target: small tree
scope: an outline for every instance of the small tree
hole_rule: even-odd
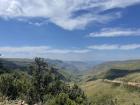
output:
[[[33,88],[30,90],[35,93],[31,95],[33,96],[29,98],[34,98],[32,100],[36,101],[34,102],[31,103],[37,103],[41,102],[42,104],[43,100],[43,96],[45,95],[44,90],[45,92],[45,87],[44,83],[45,79],[44,81],[45,77],[45,71],[49,70],[48,69],[48,66],[46,62],[45,62],[43,58],[35,58],[35,62],[32,67],[29,68],[33,70],[31,70],[32,72],[32,80]],[[31,94],[30,91],[29,93]]]

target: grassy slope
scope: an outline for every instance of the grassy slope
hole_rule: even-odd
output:
[[[113,100],[117,100],[117,104],[114,105],[140,105],[140,92],[136,91],[137,90],[132,91],[132,90],[127,88],[123,86],[116,86],[112,84],[106,83],[101,80],[102,78],[106,78],[109,76],[117,76],[114,78],[113,79],[132,82],[140,82],[140,60],[134,60],[132,61],[126,61],[110,62],[104,63],[97,66],[93,70],[89,72],[85,75],[83,77],[84,82],[81,86],[88,96],[89,98],[90,96],[91,101],[98,103],[94,105],[107,105],[109,104],[105,104],[107,100],[111,99]],[[120,73],[125,72],[126,69],[126,74],[124,75],[118,73]],[[118,76],[121,75],[120,77]],[[98,80],[93,80],[96,79]],[[89,80],[88,82],[86,81]],[[104,103],[101,103],[102,102]]]
[[[98,103],[98,105],[102,105],[101,102],[106,103],[104,102],[111,99],[115,101],[115,100],[117,101],[117,105],[133,105],[134,102],[137,105],[139,105],[140,103],[140,95],[139,95],[140,93],[136,91],[133,91],[133,92],[127,89],[122,86],[114,86],[111,84],[105,83],[101,80],[95,80],[97,81],[93,81],[87,82],[85,83],[81,86],[91,100],[92,101]]]
[[[120,78],[115,79],[118,80],[119,80],[127,82],[135,82],[140,83],[140,73],[134,73],[130,74]]]
[[[106,74],[110,71],[109,70],[113,69],[124,70],[132,70],[130,71],[135,70],[140,70],[140,60],[129,60],[127,61],[120,61],[108,62],[98,65],[89,72],[88,72],[83,76],[84,80],[91,80],[89,79],[93,80],[95,78],[100,79],[101,78],[105,78]]]

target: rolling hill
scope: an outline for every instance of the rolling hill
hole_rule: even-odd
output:
[[[100,64],[96,66],[90,71],[88,72],[84,75],[83,76],[81,84],[80,84],[82,88],[90,99],[95,105],[139,105],[140,101],[139,100],[139,93],[140,95],[139,87],[136,85],[134,86],[133,84],[139,84],[140,82],[140,60],[130,60],[126,61],[119,61],[107,62]],[[111,81],[109,82],[106,81]],[[119,81],[120,83],[117,82]],[[131,86],[130,84],[131,82]]]
[[[100,64],[96,66],[91,70],[84,75],[84,79],[88,80],[101,79],[107,78],[109,79],[113,79],[125,76],[135,73],[139,73],[140,71],[140,60],[129,60],[125,61],[117,61],[107,62]]]

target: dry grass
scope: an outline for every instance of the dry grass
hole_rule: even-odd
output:
[[[117,105],[140,105],[140,93],[136,91],[130,91],[122,86],[114,86],[110,84],[106,83],[105,83],[101,80],[96,80],[98,81],[93,81],[85,83],[81,86],[82,88],[86,93],[91,100],[91,101],[96,102],[98,102],[102,100],[102,98],[105,98],[105,96],[107,100],[107,98],[110,99],[108,98],[115,100],[117,100]]]

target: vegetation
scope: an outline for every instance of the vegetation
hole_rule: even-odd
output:
[[[6,99],[11,100],[15,100],[19,99],[24,100],[30,105],[38,104],[45,105],[90,105],[90,104],[86,96],[82,90],[75,84],[74,86],[69,86],[71,85],[67,84],[64,78],[62,78],[62,75],[52,67],[48,66],[48,64],[41,58],[35,58],[35,61],[29,68],[30,71],[28,72],[29,73],[20,71],[6,72],[7,73],[4,72],[0,74],[0,92],[2,97],[6,97]]]
[[[15,60],[14,63],[11,63],[11,60],[0,60],[0,105],[20,105],[20,100],[22,100],[29,105],[35,105],[33,104],[42,105],[140,105],[140,100],[139,102],[140,94],[140,88],[136,87],[133,87],[122,83],[122,84],[113,83],[109,82],[105,82],[104,78],[105,79],[109,81],[121,81],[126,83],[129,82],[134,82],[139,83],[140,79],[140,72],[137,65],[137,67],[134,67],[136,64],[134,60],[132,64],[128,62],[124,64],[126,66],[123,66],[123,63],[119,64],[117,61],[117,64],[111,64],[113,68],[106,70],[96,72],[95,71],[93,75],[92,72],[89,72],[90,75],[87,74],[83,76],[82,74],[78,76],[74,75],[71,74],[73,73],[68,73],[66,69],[60,67],[56,69],[56,65],[51,65],[45,60],[41,58],[35,58],[34,61],[32,60],[25,59],[24,62],[20,59],[19,61]],[[130,68],[128,69],[126,68],[127,64]],[[105,64],[104,67],[106,67],[101,69],[107,69]],[[61,63],[60,60],[59,63]],[[132,68],[130,66],[131,64]],[[100,68],[102,67],[97,67]],[[136,68],[138,69],[133,69]]]
[[[127,75],[123,77],[118,78],[115,80],[118,80],[126,82],[133,82],[140,83],[140,72],[136,72],[138,73],[132,73]]]

